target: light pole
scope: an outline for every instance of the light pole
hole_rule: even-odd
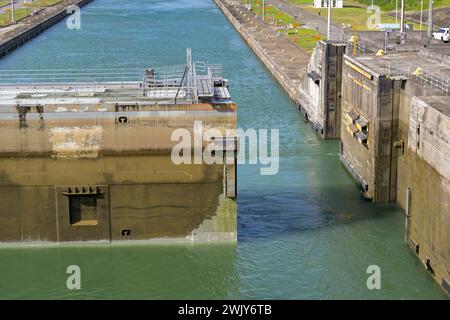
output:
[[[398,22],[398,0],[396,0],[396,25]]]
[[[400,38],[401,44],[404,44],[406,41],[405,23],[405,0],[401,0],[401,19],[400,34]]]
[[[433,0],[429,0],[429,10],[428,27],[428,35],[431,39],[432,36],[433,30]]]
[[[405,31],[405,0],[401,0],[401,22],[400,31],[403,35]]]
[[[15,23],[15,11],[14,0],[11,0],[11,5],[12,11],[11,9],[12,13],[12,23]]]
[[[328,15],[327,32],[327,39],[330,40],[331,40],[331,28],[332,10],[331,11],[332,4],[332,0],[328,0]]]
[[[265,20],[265,0],[263,0],[262,3],[263,8],[262,9],[262,16],[264,22]]]
[[[421,0],[421,5],[420,20],[420,30],[422,30],[423,18],[423,0]]]

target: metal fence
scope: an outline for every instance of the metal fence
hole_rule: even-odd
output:
[[[53,90],[54,95],[61,94],[61,90],[67,89],[66,95],[70,95],[73,90],[76,94],[87,91],[95,94],[105,89],[107,85],[122,85],[122,95],[127,95],[123,90],[131,89],[140,91],[140,95],[157,100],[175,100],[179,98],[186,101],[197,102],[199,96],[211,96],[214,91],[214,80],[222,77],[222,66],[199,61],[193,62],[191,50],[187,49],[187,63],[183,65],[164,66],[152,68],[92,69],[52,69],[30,70],[0,70],[0,91],[13,93],[22,87],[26,87],[38,96],[40,91]]]
[[[412,72],[411,75],[413,77],[424,84],[424,85],[428,85],[429,87],[438,89],[442,91],[445,95],[449,95],[450,93],[450,80],[449,78],[445,78],[441,76],[429,73],[422,71],[418,71],[420,72]]]
[[[135,68],[131,69],[53,69],[31,70],[0,70],[0,84],[34,84],[45,85],[69,83],[103,83],[110,82],[121,83],[141,81],[144,75],[145,68]]]
[[[366,45],[365,43],[358,40],[356,43],[353,41],[347,40],[346,53],[348,55],[358,55],[365,54],[366,52]]]

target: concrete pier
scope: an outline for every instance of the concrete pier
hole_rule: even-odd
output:
[[[278,36],[271,26],[263,22],[250,11],[246,10],[238,1],[214,0],[217,5],[254,52],[278,81],[295,103],[300,104],[301,100],[297,88],[305,71],[301,68],[306,66],[309,60],[309,56],[302,50],[286,38]]]
[[[44,31],[57,23],[69,15],[67,9],[72,6],[83,7],[94,0],[65,0],[61,2],[40,11],[35,15],[24,18],[18,21],[17,24],[11,25],[2,29],[0,33],[0,57],[4,56],[37,36]]]
[[[228,81],[221,78],[218,66],[190,62],[187,66],[142,69],[143,79],[134,81],[118,81],[113,79],[117,71],[111,70],[107,81],[52,83],[45,82],[29,84],[11,83],[5,70],[0,76],[0,199],[0,243],[36,243],[140,241],[236,241],[236,161],[215,162],[211,164],[190,161],[179,164],[173,160],[173,148],[181,142],[173,137],[174,131],[181,129],[192,137],[198,135],[198,124],[221,133],[220,137],[203,138],[197,146],[192,140],[180,156],[187,157],[194,152],[204,155],[206,147],[212,145],[214,154],[230,157],[226,151],[231,149],[231,158],[236,159],[235,140],[231,146],[221,144],[221,136],[229,138],[228,130],[233,134],[236,124],[236,107],[228,93]],[[33,76],[41,79],[45,75],[52,80],[48,70],[43,72],[36,71]],[[106,70],[94,70],[89,79],[96,79],[95,72],[99,72],[104,79]],[[75,77],[88,78],[82,74],[76,73]],[[33,77],[28,71],[23,76]],[[10,78],[19,77],[16,72]]]
[[[410,105],[409,119],[401,117],[401,122],[409,120],[409,128],[407,132],[403,132],[402,140],[406,142],[405,151],[399,156],[397,198],[399,203],[406,211],[407,226],[406,233],[408,244],[422,262],[424,266],[445,291],[450,294],[450,168],[449,164],[450,154],[450,96],[426,96],[413,98]]]
[[[449,145],[450,47],[432,41],[431,48],[423,48],[428,45],[423,32],[409,32],[407,45],[398,44],[394,33],[388,36],[385,48],[385,32],[360,32],[358,45],[347,40],[341,41],[318,41],[310,58],[298,47],[281,35],[276,36],[274,29],[237,1],[215,0],[220,9],[290,96],[311,123],[318,134],[324,138],[341,138],[341,161],[360,186],[363,195],[375,202],[398,202],[405,210],[405,240],[440,286],[450,295],[450,209],[449,169],[450,165]],[[288,13],[300,10],[286,4]],[[387,49],[386,53],[374,55],[379,49]]]
[[[329,41],[318,41],[307,67],[307,72],[304,76],[300,85],[299,90],[304,98],[301,107],[308,121],[310,121],[320,136],[326,139],[338,139],[340,135],[341,94],[343,56],[347,48],[346,43]]]
[[[450,148],[448,138],[450,134],[450,64],[450,48],[442,47],[438,50],[424,49],[418,53],[401,53],[378,57],[371,54],[354,58],[345,55],[344,62],[342,99],[341,158],[343,163],[361,185],[364,194],[376,202],[398,202],[405,210],[406,241],[413,251],[421,260],[425,267],[444,290],[450,294],[450,246],[450,190],[449,186]]]
[[[311,58],[307,53],[288,39],[275,31],[274,27],[264,22],[252,12],[246,9],[239,1],[221,0],[215,0],[215,2],[230,22],[272,74],[303,113],[306,120],[310,122],[318,134],[325,138],[338,138],[340,128],[339,124],[340,92],[340,73],[342,58],[346,46],[341,42],[319,42]],[[329,77],[337,77],[335,82],[329,81]],[[319,62],[323,63],[318,71],[317,66]]]

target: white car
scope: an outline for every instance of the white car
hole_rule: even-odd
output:
[[[448,28],[440,28],[438,31],[433,33],[433,35],[434,39],[443,41],[444,42],[449,42],[450,40],[450,29]]]

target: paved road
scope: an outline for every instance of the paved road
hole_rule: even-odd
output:
[[[24,6],[24,4],[25,0],[15,0],[14,3],[15,3],[15,7],[16,9],[25,7]],[[11,4],[10,3],[5,5],[4,4],[1,8],[0,6],[0,14],[3,13],[5,13],[7,10],[11,8]]]
[[[302,6],[289,4],[288,0],[268,0],[267,3],[277,7],[288,14],[297,18],[296,20],[302,24],[305,24],[308,28],[317,29],[321,34],[326,35],[327,33],[327,23],[326,19],[327,15],[327,10],[325,7],[322,11],[322,17],[319,16],[302,8]],[[359,39],[364,45],[366,52],[376,52],[384,47],[384,36],[380,37],[375,34],[365,33],[367,34],[358,33]],[[335,40],[341,41],[350,39],[354,32],[350,30],[345,30],[339,25],[332,25],[332,39]],[[419,45],[423,45],[425,42],[417,38],[409,37],[408,43],[416,46],[416,51]],[[389,40],[391,44],[395,43],[395,37]],[[435,45],[437,41],[432,40]]]
[[[64,9],[69,7],[74,4],[76,4],[81,0],[64,0],[53,6],[46,8],[37,15],[33,16],[29,16],[23,19],[16,24],[6,27],[0,29],[0,46],[5,42],[15,37],[19,34],[26,31],[33,26],[47,19],[51,16]]]
[[[305,10],[299,6],[294,5],[290,4],[285,0],[269,0],[268,3],[279,8],[283,11],[292,16],[297,18],[296,20],[302,24],[304,24],[309,28],[316,29],[320,34],[327,35],[327,21],[319,16]],[[341,40],[345,39],[344,33],[343,29],[335,25],[332,25],[332,39]],[[322,10],[322,14],[327,14],[326,9]]]

